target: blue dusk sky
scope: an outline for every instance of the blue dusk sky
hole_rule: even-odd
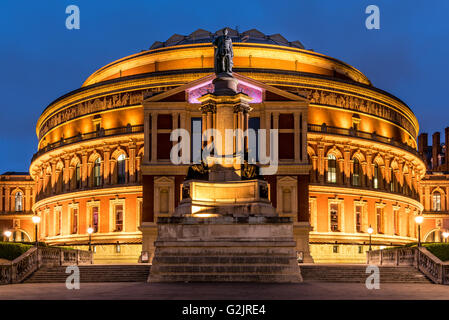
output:
[[[24,1],[2,0],[0,4],[1,74],[0,83],[0,147],[3,154],[0,160],[0,171],[28,171],[32,155],[37,151],[36,121],[46,106],[61,95],[78,88],[92,72],[112,61],[148,48],[155,40],[164,41],[175,33],[188,34],[199,28],[215,31],[226,26],[244,31],[255,28],[266,34],[281,34],[290,41],[299,40],[305,47],[341,60],[359,69],[372,81],[373,85],[389,92],[406,102],[418,118],[421,132],[442,131],[449,123],[448,83],[449,65],[449,24],[447,20],[449,1],[390,1],[333,0],[259,1],[193,1],[182,0],[136,1],[62,0]],[[380,30],[368,30],[365,26],[365,9],[372,3],[380,8]],[[80,30],[69,30],[65,28],[66,7],[73,4],[80,7]]]

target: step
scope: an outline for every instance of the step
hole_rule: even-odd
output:
[[[145,264],[143,265],[87,265],[79,266],[80,276],[80,282],[146,282],[148,277],[151,265]],[[61,266],[57,267],[44,267],[38,270],[23,282],[30,283],[56,283],[65,282],[67,278],[70,274],[65,272],[67,267],[65,266]]]
[[[252,273],[269,274],[273,274],[298,271],[297,266],[284,265],[280,266],[276,265],[225,265],[227,266],[219,265],[211,265],[207,266],[203,265],[199,266],[181,265],[161,265],[157,264],[152,269],[152,275],[162,273],[166,274],[173,273]]]
[[[367,265],[353,266],[355,265],[342,265],[338,266],[334,265],[300,265],[301,273],[303,277],[304,281],[338,282],[365,282],[368,277],[371,273],[366,273]],[[379,266],[380,276],[380,281],[384,283],[430,283],[430,281],[421,273],[417,271],[414,267],[408,266]]]
[[[300,281],[300,275],[298,274],[281,275],[265,274],[247,274],[243,273],[237,274],[198,274],[196,273],[192,274],[186,273],[181,274],[154,275],[150,278],[150,282],[277,282],[292,283]]]
[[[263,263],[268,264],[288,264],[292,262],[296,262],[296,258],[284,256],[283,257],[249,256],[225,256],[221,257],[201,256],[186,256],[182,257],[178,256],[159,256],[154,258],[153,263],[172,264],[250,264],[259,264]]]

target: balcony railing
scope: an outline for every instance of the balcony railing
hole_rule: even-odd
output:
[[[31,162],[41,155],[47,152],[57,148],[75,143],[81,142],[96,138],[135,133],[144,133],[144,124],[140,125],[136,125],[132,126],[130,125],[123,127],[104,129],[102,128],[99,130],[87,133],[79,133],[78,135],[67,138],[62,138],[58,141],[47,145],[43,148],[33,155]]]
[[[417,150],[402,142],[386,137],[379,135],[374,132],[370,133],[358,130],[356,130],[353,128],[348,129],[324,125],[308,124],[308,131],[313,132],[331,134],[349,136],[363,139],[372,140],[382,143],[394,146],[405,150],[419,157]]]
[[[410,188],[407,184],[407,187],[399,185],[397,189],[393,190],[389,187],[390,185],[383,179],[382,187],[376,188],[372,186],[361,186],[363,185],[356,186],[351,184],[339,183],[332,183],[326,181],[326,176],[324,176],[322,182],[317,182],[318,178],[316,176],[317,172],[315,171],[311,174],[315,174],[314,181],[311,182],[310,185],[318,185],[333,186],[341,188],[351,188],[367,190],[395,194],[408,197],[413,199],[417,201],[421,201],[420,200],[419,192],[413,188]]]

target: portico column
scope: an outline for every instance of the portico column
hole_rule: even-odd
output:
[[[83,152],[82,155],[82,162],[81,166],[82,170],[82,186],[83,188],[87,187],[88,170],[87,157],[87,152]]]
[[[136,163],[136,146],[134,142],[131,142],[129,146],[129,165],[128,163],[129,171],[129,181],[130,183],[134,183],[136,180],[136,167],[135,169]]]
[[[145,111],[144,120],[144,131],[145,141],[151,141],[151,139],[148,139],[148,138],[152,132],[151,129],[151,120],[150,113],[146,112]],[[145,143],[144,146],[144,162],[149,162],[151,157],[150,152],[150,143]]]
[[[110,149],[108,148],[104,148],[104,158],[103,173],[104,183],[105,185],[109,185],[111,183],[110,174]]]
[[[295,162],[300,162],[300,151],[301,153],[300,146],[300,138],[299,119],[299,114],[298,112],[294,112],[294,158]]]
[[[69,185],[70,179],[70,169],[69,167],[70,161],[68,157],[64,159],[63,177],[64,181],[64,191],[66,192],[70,190],[70,183]]]
[[[151,115],[152,126],[151,127],[151,162],[153,163],[157,162],[157,119],[158,115],[156,112],[152,112]]]
[[[5,190],[5,211],[10,212],[8,211],[12,211],[10,205],[10,187],[6,187]]]

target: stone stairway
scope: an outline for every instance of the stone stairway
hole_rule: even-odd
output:
[[[78,266],[80,271],[80,283],[97,282],[146,282],[150,271],[150,265],[146,264],[137,264],[127,265],[124,264],[120,265],[82,265]],[[32,274],[29,278],[24,281],[26,283],[64,283],[69,275],[73,273],[65,273],[66,266],[58,266],[56,267],[44,267]]]
[[[151,273],[150,282],[299,282],[301,278],[295,257],[285,248],[239,248],[239,250],[234,250],[237,248],[192,248],[181,250],[177,250],[174,248],[164,248],[158,247],[159,252],[154,258]]]
[[[333,282],[360,283],[364,283],[368,276],[372,274],[372,272],[366,273],[367,265],[337,265],[305,264],[300,266],[301,272],[304,281]],[[432,283],[424,275],[411,266],[378,266],[380,274],[380,283]]]

